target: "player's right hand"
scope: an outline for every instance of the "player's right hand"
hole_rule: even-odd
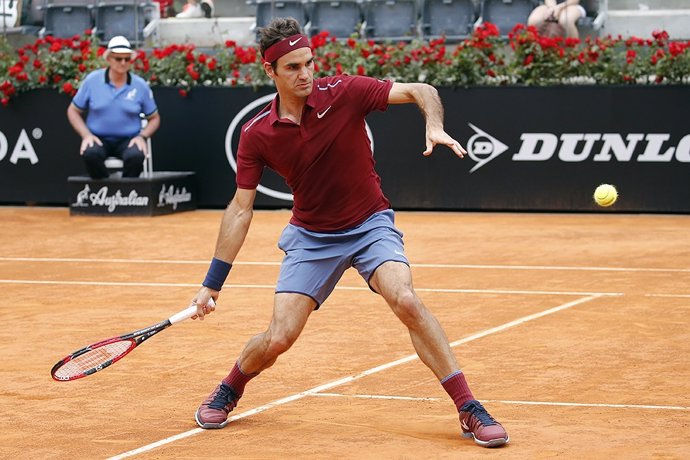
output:
[[[218,298],[219,292],[203,286],[192,300],[192,304],[197,306],[197,314],[191,317],[193,319],[198,319],[203,320],[206,315],[212,313],[216,307],[216,299]]]

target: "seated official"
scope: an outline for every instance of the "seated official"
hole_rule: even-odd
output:
[[[107,157],[117,157],[123,160],[123,177],[139,177],[143,169],[143,161],[148,154],[147,147],[147,139],[160,127],[160,119],[151,89],[144,79],[130,72],[131,62],[136,56],[127,39],[121,36],[117,36],[111,39],[104,54],[108,67],[90,72],[83,81],[67,110],[67,115],[69,122],[82,139],[80,151],[90,176],[95,179],[107,178],[109,173],[104,163]],[[142,112],[148,121],[143,130],[140,116]]]

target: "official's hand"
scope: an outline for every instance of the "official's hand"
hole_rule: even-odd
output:
[[[134,145],[136,145],[138,149],[142,151],[146,157],[148,154],[147,143],[146,141],[143,137],[138,135],[131,139],[128,145],[128,148],[130,148]]]
[[[426,139],[426,149],[423,153],[424,156],[428,156],[432,153],[434,146],[439,144],[448,146],[458,157],[463,158],[467,152],[460,144],[459,142],[454,139],[443,130],[436,131],[428,131]]]
[[[94,143],[99,145],[102,146],[103,144],[101,140],[96,136],[90,133],[88,135],[82,138],[82,140],[80,148],[80,155],[83,155],[86,149],[93,146],[95,144]]]

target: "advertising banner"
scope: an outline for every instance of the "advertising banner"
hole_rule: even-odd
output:
[[[591,196],[600,183],[615,184],[621,196],[616,204],[606,212],[690,212],[690,87],[657,86],[641,87],[572,86],[543,88],[517,87],[438,89],[445,107],[445,129],[469,151],[464,159],[457,158],[449,148],[438,146],[430,157],[421,156],[425,148],[424,121],[418,109],[412,104],[390,106],[386,112],[372,113],[366,121],[383,189],[396,209],[465,210],[598,211]],[[153,137],[154,171],[181,171],[196,173],[198,207],[223,208],[235,193],[235,155],[241,127],[273,98],[274,89],[195,88],[184,98],[176,88],[153,88],[161,116],[161,128]],[[35,91],[21,95],[0,111],[0,203],[70,204],[66,177],[86,174],[78,153],[79,139],[67,122],[65,112],[70,98],[52,91]],[[291,207],[291,192],[280,177],[267,169],[257,195],[256,207]]]

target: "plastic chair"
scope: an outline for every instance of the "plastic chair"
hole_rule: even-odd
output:
[[[257,39],[261,28],[267,26],[275,17],[291,17],[297,20],[304,30],[308,30],[309,24],[308,25],[309,17],[305,3],[301,0],[254,0],[248,3],[256,5],[256,19],[255,23],[252,27],[256,33]]]
[[[514,28],[516,24],[527,24],[528,17],[533,10],[538,4],[533,0],[482,0],[481,7],[481,22],[488,22],[492,23],[498,27],[500,35],[505,36]]]
[[[477,19],[476,9],[473,0],[425,0],[422,7],[422,14],[420,28],[423,39],[432,39],[444,36],[448,42],[455,42],[460,41],[468,37],[472,32],[474,24]]]
[[[364,15],[363,35],[367,38],[377,41],[409,41],[417,36],[417,5],[416,0],[365,0],[362,4]]]
[[[44,37],[49,35],[62,38],[67,38],[77,35],[82,35],[86,31],[92,29],[94,25],[92,11],[94,4],[94,0],[47,0],[42,7],[44,28],[40,31],[39,36]]]
[[[148,155],[144,158],[142,177],[145,178],[151,178],[153,175],[153,155],[151,138],[147,139],[147,147]],[[117,157],[108,157],[105,161],[105,166],[110,172],[110,174],[114,174],[123,170],[123,160]],[[148,125],[148,121],[143,114],[140,114],[141,120],[141,126],[143,130]]]
[[[363,20],[360,5],[357,0],[313,0],[309,1],[310,19],[309,36],[316,35],[323,31],[328,31],[330,36],[338,38],[348,38],[360,28]]]
[[[124,36],[132,43],[136,45],[140,44],[143,40],[144,36],[144,29],[147,24],[160,15],[159,9],[153,2],[146,0],[97,0],[95,7],[95,15],[96,35],[102,42],[106,42],[115,36],[119,35]]]
[[[586,35],[598,36],[603,27],[607,17],[608,5],[608,0],[581,0],[580,4],[584,7],[587,14],[586,16],[579,19],[576,23],[581,36]]]

